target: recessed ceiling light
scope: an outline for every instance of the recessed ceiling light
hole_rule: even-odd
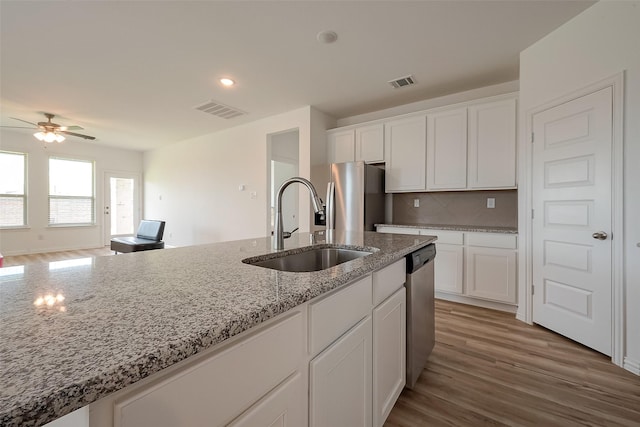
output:
[[[320,31],[317,35],[317,40],[322,43],[329,44],[334,42],[337,40],[338,36],[336,32],[328,30],[322,30],[324,31]]]
[[[231,79],[227,78],[222,78],[219,80],[221,83],[221,84],[227,87],[233,86],[235,83],[235,81]]]

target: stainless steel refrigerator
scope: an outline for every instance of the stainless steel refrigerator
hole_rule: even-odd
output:
[[[345,163],[335,163],[330,165],[329,183],[327,187],[326,208],[327,215],[326,219],[328,228],[340,231],[373,231],[375,224],[384,223],[385,213],[384,170],[375,166],[368,165],[363,162],[349,162]]]

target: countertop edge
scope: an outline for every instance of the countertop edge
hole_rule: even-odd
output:
[[[474,232],[508,234],[518,234],[517,228],[507,227],[485,226],[466,226],[458,225],[436,224],[375,224],[375,227],[394,227],[403,228],[426,229],[431,229],[449,231]]]

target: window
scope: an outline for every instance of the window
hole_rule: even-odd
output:
[[[90,161],[73,160],[56,158],[49,158],[49,225],[86,225],[95,224],[94,164]]]
[[[19,227],[26,226],[26,153],[0,152],[0,227]]]

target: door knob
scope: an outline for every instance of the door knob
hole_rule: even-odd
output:
[[[593,232],[592,237],[595,239],[602,240],[606,240],[608,236],[606,232],[602,231],[599,231],[594,233]]]

